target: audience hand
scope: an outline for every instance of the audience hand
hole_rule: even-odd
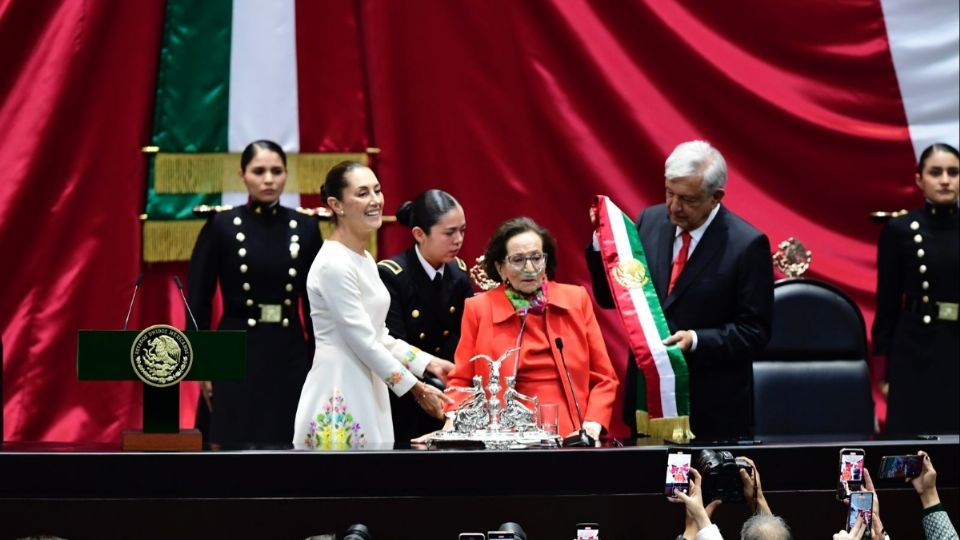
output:
[[[872,520],[871,530],[873,539],[882,539],[884,528],[880,517],[879,502],[879,498],[878,493],[875,488],[868,470],[864,466],[864,490],[873,493]]]
[[[937,505],[940,501],[936,487],[936,479],[937,473],[928,454],[923,451],[918,451],[918,455],[923,456],[923,468],[921,474],[917,477],[910,480],[914,488],[919,495],[924,509]]]
[[[772,514],[768,504],[762,491],[761,482],[759,472],[755,464],[751,459],[744,456],[737,457],[749,463],[752,468],[752,475],[743,469],[739,470],[742,483],[744,496],[751,508],[751,511],[755,514]]]
[[[453,399],[446,395],[444,393],[430,385],[422,382],[417,382],[411,390],[415,399],[422,409],[430,415],[438,419],[444,419],[444,404],[453,403]]]
[[[207,407],[208,411],[212,412],[213,408],[212,397],[213,399],[213,386],[211,381],[202,381],[200,384],[201,394],[203,397]]]
[[[449,373],[451,372],[455,365],[450,361],[434,357],[426,366],[425,371],[438,378],[445,386],[447,382]]]
[[[693,538],[698,531],[711,525],[710,517],[721,501],[716,500],[704,507],[701,488],[701,476],[695,468],[690,470],[691,477],[689,483],[688,494],[681,491],[675,491],[675,497],[668,497],[669,502],[682,503],[686,506],[686,529],[683,536]]]
[[[854,527],[849,531],[841,530],[833,535],[833,540],[860,540],[863,536],[865,529],[862,517],[858,516]]]

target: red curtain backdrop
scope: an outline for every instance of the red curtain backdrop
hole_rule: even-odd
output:
[[[426,188],[440,187],[456,195],[465,206],[469,229],[463,255],[472,262],[499,221],[521,214],[532,216],[556,234],[561,254],[558,279],[588,285],[582,251],[591,234],[586,208],[593,193],[606,193],[631,214],[663,200],[663,160],[677,143],[698,137],[711,141],[726,157],[731,171],[725,204],[768,234],[774,244],[792,235],[814,252],[811,275],[837,284],[856,299],[872,321],[876,225],[867,220],[869,211],[905,208],[920,202],[912,186],[914,159],[878,0],[753,4],[745,12],[717,2],[598,2],[479,0],[423,2],[346,1],[297,4],[302,144],[304,151],[350,149],[368,143],[383,149],[373,162],[384,185],[388,212]],[[0,168],[0,252],[7,256],[0,293],[0,328],[4,342],[4,435],[7,440],[117,441],[119,430],[139,421],[137,384],[75,381],[76,330],[120,327],[136,273],[146,269],[147,277],[134,319],[136,328],[162,321],[184,326],[183,309],[168,276],[185,271],[183,264],[140,268],[140,222],[145,176],[140,147],[148,142],[163,8],[161,0],[130,2],[0,1]],[[611,357],[622,366],[627,354],[612,313],[602,312]],[[397,253],[411,241],[407,230],[391,224],[384,229],[381,255]],[[331,31],[344,32],[348,38],[328,40]]]

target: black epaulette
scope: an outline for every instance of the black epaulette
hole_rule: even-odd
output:
[[[194,206],[192,210],[195,216],[199,217],[210,218],[222,212],[228,211],[233,209],[233,206],[229,205],[197,205],[199,206]]]
[[[378,262],[378,266],[382,266],[386,268],[392,272],[396,275],[398,275],[404,270],[398,263],[391,259],[386,259]]]
[[[467,271],[467,267],[465,261],[458,257],[456,257],[456,261],[457,265],[460,270],[465,272]]]

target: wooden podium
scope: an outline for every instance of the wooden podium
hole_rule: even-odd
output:
[[[180,400],[179,383],[160,387],[143,382],[142,430],[124,431],[121,448],[126,451],[202,451],[202,437],[197,429],[181,430],[180,425]],[[132,349],[140,331],[81,330],[78,335],[77,370],[79,380],[141,380],[134,367]],[[192,364],[183,380],[243,380],[246,369],[246,331],[188,331],[183,332],[192,348]]]

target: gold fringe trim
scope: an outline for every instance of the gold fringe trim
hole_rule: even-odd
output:
[[[669,417],[655,418],[651,420],[647,412],[638,410],[636,412],[637,431],[650,437],[678,443],[687,443],[696,436],[690,431],[689,416]]]
[[[240,153],[170,153],[160,152],[155,154],[155,168],[154,189],[159,194],[244,192],[246,189],[238,172],[239,168]],[[368,165],[368,155],[364,153],[301,153],[288,155],[288,169],[286,191],[295,193],[318,194],[328,171],[339,162],[346,160],[354,160]]]
[[[143,261],[150,263],[185,261],[190,259],[197,237],[206,220],[194,220],[154,221],[147,220],[143,222]],[[323,238],[328,238],[334,229],[334,223],[327,221],[321,221],[319,227]],[[376,260],[378,245],[376,232],[373,232],[368,242],[368,249]]]
[[[147,221],[143,222],[143,260],[148,263],[161,262],[182,261],[189,260],[198,235],[206,220]]]

